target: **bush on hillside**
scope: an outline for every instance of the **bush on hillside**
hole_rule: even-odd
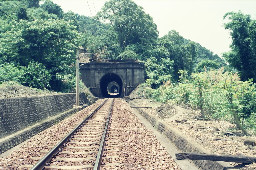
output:
[[[183,103],[190,106],[195,109],[200,109],[203,118],[223,119],[234,122],[237,125],[238,129],[242,130],[246,133],[244,129],[253,129],[256,133],[256,126],[254,122],[256,121],[256,88],[255,84],[251,81],[241,81],[238,75],[234,73],[228,72],[223,73],[223,69],[219,69],[219,70],[197,73],[192,74],[192,78],[188,80],[188,79],[182,81],[177,84],[172,84],[168,82],[161,86],[157,89],[146,90],[147,96],[161,102],[166,102],[170,100],[174,101],[179,104]]]

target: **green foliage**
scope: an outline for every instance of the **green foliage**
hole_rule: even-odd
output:
[[[58,16],[60,18],[64,17],[63,16],[63,12],[64,13],[60,6],[59,6],[51,1],[52,0],[46,0],[40,7],[46,11],[50,14],[54,14]]]
[[[20,8],[18,12],[17,16],[19,20],[23,19],[24,20],[28,20],[27,11],[25,8]]]
[[[157,88],[165,82],[170,81],[171,81],[172,76],[171,76],[173,71],[172,69],[173,61],[172,61],[168,58],[162,58],[158,59],[154,57],[150,57],[145,63],[145,66],[148,78],[147,81],[151,86],[153,89]]]
[[[0,80],[1,84],[3,82],[13,81],[18,82],[24,85],[37,88],[40,89],[44,89],[49,88],[49,82],[51,78],[51,76],[47,70],[46,70],[45,66],[40,63],[32,62],[31,61],[27,67],[18,67],[13,64],[7,64],[9,63],[1,64],[0,67]]]
[[[158,43],[161,48],[165,48],[163,51],[168,58],[173,61],[173,72],[172,76],[174,81],[178,81],[179,77],[179,70],[186,70],[190,75],[192,72],[193,60],[196,56],[194,44],[192,42],[188,43],[187,44],[186,40],[175,31],[170,31],[169,33],[161,38],[160,38]]]
[[[256,114],[256,86],[250,81],[240,81],[238,75],[228,72],[223,73],[223,69],[218,70],[214,70],[205,72],[197,73],[193,73],[191,79],[182,78],[183,81],[177,84],[173,84],[168,82],[156,89],[147,90],[147,96],[152,98],[158,101],[165,102],[168,100],[172,100],[179,104],[183,103],[192,107],[196,109],[200,109],[203,118],[225,119],[235,123],[238,129],[242,130],[246,134],[246,129],[253,129],[256,133],[256,126],[254,121],[256,121],[255,112]]]
[[[213,60],[202,60],[201,62],[197,64],[196,69],[195,67],[196,72],[204,72],[206,70],[214,69],[218,69],[220,68],[220,64]]]
[[[81,38],[80,45],[88,52],[93,53],[101,58],[116,59],[120,54],[121,53],[120,46],[118,42],[118,36],[116,32],[111,25],[107,24],[104,24],[99,21],[89,17],[83,16],[70,12],[64,14],[64,20],[75,26],[76,26],[77,31],[81,33]]]
[[[44,89],[49,88],[49,82],[51,78],[51,77],[50,73],[49,73],[44,65],[40,63],[34,62],[30,62],[27,67],[24,67],[24,73],[20,81],[23,85],[40,89]]]
[[[28,8],[34,8],[32,7],[37,8],[39,7],[39,4],[40,0],[19,0],[27,4]]]
[[[29,61],[33,60],[44,64],[47,68],[58,72],[62,72],[67,71],[65,67],[69,65],[74,62],[75,54],[75,49],[78,43],[75,38],[79,36],[75,30],[74,32],[75,27],[71,26],[66,22],[62,20],[54,20],[54,22],[50,20],[44,21],[46,20],[36,20],[26,24],[24,29],[22,32],[20,41],[16,45],[16,47],[19,47],[19,52],[20,60],[17,61],[22,65],[27,65]]]
[[[255,68],[256,62],[256,47],[255,49],[256,42],[255,38],[256,32],[256,20],[252,20],[250,16],[249,15],[245,15],[240,12],[234,13],[236,12],[230,12],[223,17],[229,21],[225,24],[225,28],[230,30],[230,32],[232,39],[232,46],[231,44],[232,51],[230,52],[225,54],[224,56],[229,63],[238,70],[242,80],[247,80],[253,77],[253,81],[256,82],[256,72]]]
[[[104,33],[102,33],[99,35],[89,35],[88,38],[88,45],[87,47],[88,51],[89,51],[96,54],[97,55],[101,55],[102,58],[113,59],[117,59],[121,52],[122,51],[118,42],[118,36],[116,32],[114,31],[112,27],[107,28],[109,29],[105,29]]]
[[[198,65],[201,62],[205,60],[209,60],[214,61],[220,65],[220,67],[226,66],[226,64],[225,60],[224,60],[217,55],[212,52],[204,47],[203,48],[200,44],[196,43],[195,42],[196,50],[196,55],[197,53],[195,60],[192,62],[194,62],[194,66]]]
[[[24,73],[23,74],[23,70],[21,70],[13,64],[6,63],[4,64],[0,64],[0,82],[13,81],[19,82],[21,79]]]
[[[88,38],[86,50],[96,54],[99,58],[116,59],[134,59],[143,61],[147,66],[146,71],[153,88],[157,88],[166,81],[170,80],[174,82],[179,80],[179,70],[185,70],[190,75],[195,70],[195,66],[204,59],[215,60],[219,63],[223,64],[225,62],[217,56],[197,43],[185,39],[175,31],[171,31],[164,37],[157,39],[158,34],[156,26],[151,17],[144,12],[142,8],[138,6],[132,0],[111,0],[106,2],[103,8],[97,15],[97,19],[106,23],[107,24],[99,24],[87,18],[80,17],[77,24],[80,30],[87,30]],[[149,66],[150,61],[156,59],[159,66],[155,63],[151,66]],[[90,29],[92,25],[94,29]]]
[[[0,2],[0,63],[14,63],[15,67],[21,71],[26,71],[33,65],[40,67],[50,75],[50,81],[46,75],[48,81],[41,84],[34,78],[27,74],[28,85],[41,88],[47,88],[58,91],[67,91],[74,87],[74,74],[75,52],[78,46],[82,46],[86,52],[91,52],[99,59],[103,58],[112,59],[135,59],[145,62],[148,80],[147,81],[153,89],[159,87],[167,82],[178,82],[181,75],[180,69],[184,71],[188,77],[195,71],[195,66],[204,59],[215,60],[219,62],[218,56],[213,55],[210,51],[191,41],[185,39],[175,31],[171,31],[165,36],[158,39],[158,33],[156,25],[153,20],[141,7],[137,5],[131,0],[111,0],[107,2],[97,16],[98,20],[92,18],[79,15],[72,12],[64,13],[60,7],[49,0],[44,1],[43,4],[39,5],[39,0],[22,0],[18,1],[10,1]],[[35,73],[30,75],[37,75],[38,71],[35,70]],[[99,21],[107,21],[104,23]]]
[[[9,22],[5,20],[2,20],[3,25],[0,26],[2,28],[0,31],[1,31],[0,40],[0,62],[3,63],[7,61],[8,60],[13,60],[13,58],[18,57],[18,50],[15,46],[15,45],[20,39],[21,31],[18,27],[19,24],[15,21]]]
[[[46,88],[58,91],[63,90],[62,87],[66,88],[67,84],[73,85],[71,81],[67,81],[63,78],[67,75],[74,74],[74,67],[76,51],[79,44],[86,46],[86,37],[78,33],[77,27],[72,25],[72,22],[62,19],[61,19],[63,11],[59,6],[47,0],[40,8],[37,8],[40,1],[31,1],[21,0],[23,1],[1,2],[0,11],[3,14],[0,18],[1,23],[0,36],[0,63],[14,63],[19,70],[25,72],[23,80],[18,80],[26,85],[39,88]],[[39,69],[33,71],[32,66],[34,66]],[[44,78],[39,76],[42,73],[46,77]],[[38,71],[41,68],[43,72]],[[34,78],[38,75],[38,79]]]
[[[29,19],[28,19],[29,21],[42,20],[50,20],[52,21],[57,20],[59,19],[57,15],[53,14],[49,14],[48,12],[41,8],[28,8],[27,10],[27,14]]]
[[[22,3],[17,1],[6,1],[4,2],[0,2],[0,18],[4,20],[15,20],[19,19],[16,17],[18,17],[18,13],[20,10],[20,8],[24,8],[26,7],[25,4]]]
[[[120,46],[123,50],[129,45],[135,44],[139,44],[145,46],[152,44],[157,40],[158,34],[157,27],[153,20],[149,15],[144,12],[142,8],[130,0],[111,0],[106,2],[103,7],[101,11],[96,15],[100,20],[109,22],[114,29],[118,35],[118,41]],[[134,51],[137,53],[139,51]],[[144,49],[139,49],[142,50]]]
[[[128,49],[129,50],[126,50],[119,55],[118,58],[119,59],[123,60],[128,59],[133,59],[137,58],[137,54],[133,51]]]
[[[158,39],[157,44],[149,50],[148,49],[145,55],[149,57],[148,58],[145,63],[147,76],[148,78],[147,82],[151,85],[152,88],[157,88],[161,85],[168,81],[175,82],[180,81],[181,73],[186,73],[187,79],[194,71],[198,71],[205,66],[208,68],[219,68],[221,64],[220,65],[218,61],[219,59],[224,63],[218,56],[213,56],[209,51],[197,44],[180,36],[178,32],[174,31],[170,31],[168,34]],[[203,56],[208,60],[203,60],[202,57]],[[198,66],[198,68],[195,67]]]

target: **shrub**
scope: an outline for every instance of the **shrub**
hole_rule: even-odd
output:
[[[34,62],[30,62],[28,66],[27,67],[23,67],[24,71],[23,77],[21,79],[21,83],[26,86],[32,87],[40,89],[44,89],[49,88],[49,82],[51,78],[51,77],[50,73],[49,73],[44,65],[40,63]]]
[[[0,83],[2,83],[8,81],[13,81],[20,82],[21,79],[24,73],[23,74],[23,70],[17,67],[14,64],[10,63],[6,63],[4,64],[0,64]]]
[[[169,100],[175,101],[178,105],[182,103],[190,106],[196,109],[200,109],[203,118],[224,119],[235,123],[238,129],[242,130],[246,134],[245,128],[251,129],[256,131],[256,127],[255,123],[256,117],[256,89],[255,84],[251,81],[241,81],[238,75],[230,72],[223,73],[223,69],[219,69],[219,70],[197,73],[192,74],[190,79],[183,79],[178,84],[167,83],[154,90],[147,90],[148,96],[156,101],[165,102]]]

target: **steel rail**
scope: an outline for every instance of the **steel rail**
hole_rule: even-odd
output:
[[[78,125],[67,135],[50,151],[40,160],[39,161],[31,170],[34,170],[43,169],[46,163],[50,161],[54,155],[55,155],[60,151],[63,146],[73,135],[78,130],[83,126],[86,121],[90,119],[102,106],[106,103],[108,99],[107,99],[99,106],[88,116]]]
[[[103,151],[105,144],[106,135],[108,130],[110,121],[113,111],[114,101],[116,99],[113,99],[109,112],[108,118],[105,124],[105,128],[102,136],[100,145],[96,160],[94,165],[94,169],[92,170],[99,170],[100,168],[102,157]]]

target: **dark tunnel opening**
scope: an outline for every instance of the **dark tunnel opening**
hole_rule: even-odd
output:
[[[123,84],[121,78],[116,74],[112,73],[108,73],[101,78],[100,82],[100,86],[102,97],[107,98],[115,98],[124,96],[122,94],[122,92]]]
[[[114,85],[112,87],[111,85],[109,92],[113,93],[117,93],[119,90],[118,86]]]

